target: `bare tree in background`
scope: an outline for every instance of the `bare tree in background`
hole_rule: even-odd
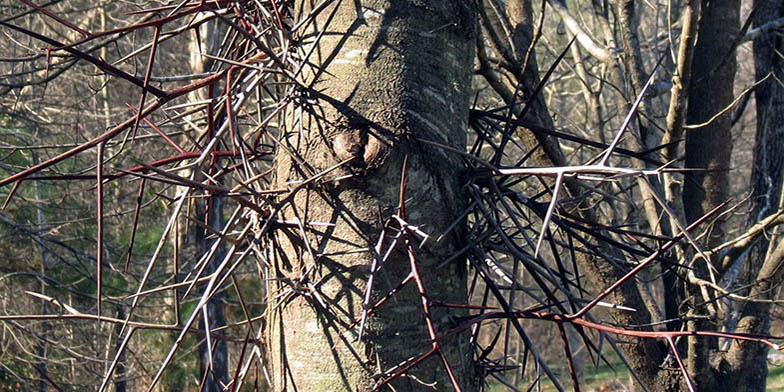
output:
[[[38,4],[27,0],[2,8],[2,128],[3,249],[13,263],[3,269],[1,386],[72,391],[98,385],[98,390],[297,390],[318,391],[531,389],[546,379],[556,390],[589,388],[580,373],[590,371],[584,362],[624,364],[634,388],[652,391],[765,390],[767,348],[782,349],[770,335],[784,254],[776,229],[783,219],[777,126],[781,115],[780,4],[757,0],[743,19],[740,0],[686,1],[679,5],[608,2],[305,0],[146,2],[94,6],[71,0]],[[732,141],[750,117],[756,137],[748,204],[729,201],[738,182],[731,161],[743,148]],[[735,77],[746,62],[735,55],[753,41],[755,81]],[[756,100],[756,116],[745,108],[751,94]],[[25,263],[25,253],[44,255]]]

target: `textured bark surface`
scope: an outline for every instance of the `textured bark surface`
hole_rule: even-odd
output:
[[[732,103],[734,98],[733,89],[737,64],[734,53],[733,45],[738,33],[740,2],[736,0],[720,0],[711,2],[703,9],[692,67],[693,78],[690,90],[686,122],[691,125],[705,123]],[[689,174],[684,185],[684,208],[687,220],[691,222],[700,217],[720,203],[726,201],[729,195],[729,164],[732,151],[731,125],[731,116],[728,114],[717,118],[708,125],[686,132],[686,167],[706,169],[708,171]],[[713,229],[710,243],[711,247],[724,238],[724,230],[719,226]]]
[[[781,155],[784,150],[784,87],[780,84],[784,73],[784,61],[780,55],[784,50],[784,40],[778,33],[768,33],[755,38],[753,43],[756,79],[760,80],[772,73],[771,77],[754,91],[757,111],[757,127],[751,183],[753,208],[750,218],[754,223],[781,208],[782,171],[784,166]],[[736,382],[734,389],[740,391],[765,391],[768,370],[766,360],[768,348],[758,344],[740,343],[731,346],[722,363],[724,371],[739,377],[727,377]],[[761,238],[751,253],[746,270],[746,277],[758,280],[748,293],[752,298],[776,299],[782,277],[782,243],[768,242],[769,236]],[[770,319],[771,305],[767,303],[748,303],[742,308],[736,331],[741,333],[766,334],[770,333]],[[755,0],[754,27],[758,27],[784,16],[784,3],[777,0]]]
[[[784,76],[784,60],[781,55],[784,50],[784,39],[775,31],[758,37],[753,41],[756,80],[761,80],[772,72],[774,77],[761,84],[754,92],[757,106],[757,131],[755,139],[754,166],[752,172],[752,192],[756,204],[754,220],[771,214],[776,210],[782,184],[782,171],[784,163],[780,156],[784,150],[784,88],[781,81]],[[776,0],[755,0],[754,26],[757,27],[784,16],[784,3]]]
[[[738,33],[740,4],[739,0],[720,0],[707,3],[703,8],[691,71],[692,75],[686,119],[687,124],[703,124],[730,105],[734,99],[733,88],[737,66],[733,46]],[[732,150],[731,119],[728,114],[715,119],[708,125],[686,132],[686,149],[685,167],[703,169],[707,171],[689,173],[684,181],[683,204],[687,221],[692,222],[729,198],[729,166]],[[691,376],[696,380],[700,380],[698,387],[706,391],[717,390],[716,378],[712,372],[710,357],[717,348],[717,339],[689,337],[687,364]],[[712,228],[707,243],[707,248],[714,248],[726,239],[722,221],[717,221]],[[707,320],[687,322],[689,330],[718,330],[717,323]],[[695,265],[694,273],[698,278],[710,280],[707,263],[699,262]],[[704,299],[698,287],[691,287],[692,304],[703,303]],[[693,314],[706,314],[707,310],[703,307],[692,309]]]
[[[719,364],[719,370],[722,377],[722,385],[726,385],[732,390],[744,392],[760,392],[765,391],[768,372],[767,355],[768,347],[757,343],[747,342],[739,342],[732,345]],[[781,265],[784,260],[784,243],[779,242],[775,249],[769,254],[760,268],[757,277],[757,282],[750,291],[749,296],[753,298],[771,299],[775,297],[784,273]],[[762,334],[769,334],[771,321],[770,313],[772,308],[770,303],[747,303],[736,328],[737,333]]]
[[[308,61],[316,67],[302,71],[302,84],[313,87],[291,114],[287,133],[282,138],[288,152],[280,152],[276,158],[278,187],[295,188],[299,182],[341,162],[345,164],[295,193],[290,207],[283,210],[281,219],[330,223],[326,226],[305,225],[304,235],[297,227],[279,228],[275,233],[273,269],[277,275],[271,283],[269,328],[272,375],[275,390],[324,391],[369,391],[380,379],[380,375],[409,358],[428,352],[432,345],[424,322],[422,299],[411,282],[369,318],[361,341],[357,339],[358,325],[351,324],[362,316],[364,291],[375,245],[388,218],[398,213],[402,165],[407,156],[408,180],[405,205],[409,224],[416,225],[432,236],[423,247],[416,247],[416,260],[431,300],[452,303],[467,303],[465,262],[459,259],[438,267],[457,248],[461,226],[439,241],[435,241],[458,217],[466,202],[460,191],[461,157],[418,141],[424,139],[461,149],[465,147],[476,14],[472,1],[375,1],[335,1],[308,24],[306,40],[320,40]],[[390,383],[398,391],[431,390],[448,391],[454,388],[437,353]],[[444,338],[440,343],[463,391],[476,390],[472,356],[466,332]],[[409,260],[401,241],[376,278],[371,302],[377,301],[410,273]],[[453,309],[433,307],[430,314],[439,335],[456,325],[452,317],[461,315]],[[318,2],[304,0],[297,3],[297,14],[306,16]]]

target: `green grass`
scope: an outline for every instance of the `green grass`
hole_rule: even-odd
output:
[[[605,363],[603,363],[598,366],[587,365],[584,371],[583,383],[580,390],[587,391],[599,391],[601,387],[614,381],[620,382],[630,390],[629,386],[630,380],[628,369],[620,363],[612,363],[612,367]],[[773,391],[784,392],[784,365],[776,366],[770,364],[766,391]],[[568,373],[557,373],[558,380],[567,391],[572,390],[571,378]],[[502,392],[510,390],[500,383],[490,378],[489,383],[488,392]],[[543,377],[540,390],[548,392],[557,391],[550,380]],[[521,383],[516,387],[524,392],[531,385],[526,383]]]
[[[769,366],[768,370],[767,391],[784,391],[784,366]]]
[[[584,370],[583,384],[581,390],[588,391],[598,391],[603,385],[616,380],[626,384],[629,378],[627,369],[621,363],[612,363],[612,366],[602,362],[599,366],[594,366],[589,364]],[[556,374],[561,385],[567,390],[572,390],[571,375],[567,372],[556,372],[553,365],[551,368]],[[489,386],[487,390],[490,392],[501,392],[510,390],[502,384],[493,379],[489,379]],[[542,377],[541,390],[549,392],[557,390],[549,379],[543,373]],[[524,391],[531,385],[527,382],[521,382],[517,387]]]

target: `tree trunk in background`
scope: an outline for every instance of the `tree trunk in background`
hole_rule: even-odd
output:
[[[545,102],[544,96],[541,92],[534,97],[535,90],[541,82],[536,54],[532,47],[534,39],[534,29],[535,22],[533,18],[532,5],[530,0],[514,0],[507,1],[506,8],[507,16],[512,25],[511,40],[513,46],[512,53],[520,68],[516,75],[519,84],[518,88],[523,96],[517,99],[519,105],[530,99],[526,120],[548,129],[555,129],[554,122]],[[529,147],[537,149],[532,156],[532,161],[528,165],[552,166],[554,161],[559,165],[567,163],[562,151],[559,142],[554,138],[532,132],[526,129],[521,129],[516,133]],[[572,365],[580,380],[583,381],[584,357],[585,350],[579,350],[583,342],[573,328],[566,328],[569,344],[572,349]],[[516,291],[512,290],[509,297],[509,303],[514,305],[514,295]],[[506,329],[510,330],[510,323],[507,322]],[[537,148],[535,144],[541,144],[542,148]]]
[[[692,76],[686,118],[686,124],[703,124],[730,105],[734,98],[733,89],[737,65],[733,48],[738,33],[740,0],[715,0],[703,6],[691,72]],[[686,132],[685,167],[705,169],[705,172],[689,173],[685,176],[682,200],[687,221],[693,222],[715,207],[729,198],[729,174],[732,149],[731,116],[725,115],[716,119],[706,126]],[[687,339],[688,355],[686,363],[692,378],[700,381],[699,388],[706,391],[717,390],[716,379],[711,373],[710,354],[718,349],[717,340],[691,336]],[[726,239],[723,221],[717,221],[712,228],[706,246],[711,249]],[[687,321],[687,330],[718,330],[717,324],[709,320]],[[699,262],[694,265],[694,274],[701,279],[710,280],[707,263]],[[690,291],[693,305],[701,304],[705,300],[697,286],[691,286]],[[705,304],[690,310],[695,315],[706,314]]]
[[[211,353],[206,340],[203,340],[199,346],[199,356],[200,376],[205,382],[203,392],[222,392],[229,381],[228,368],[228,348],[225,340],[221,338],[224,332],[213,333]],[[191,42],[191,70],[197,74],[215,71],[216,62],[202,55],[221,56],[221,42],[225,34],[225,26],[218,19],[207,22],[197,30],[197,34]],[[220,233],[224,226],[223,197],[208,194],[206,198],[196,198],[192,203],[190,213],[193,218]],[[186,221],[181,221],[180,228],[186,228],[182,234],[190,237],[180,244],[193,243],[185,248],[196,253],[189,253],[192,263],[198,262],[201,256],[207,254],[217,239],[211,240],[207,237],[214,236],[204,228]],[[206,305],[206,311],[211,329],[226,325],[225,308],[225,295],[219,290]],[[225,247],[222,242],[212,257],[208,260],[202,276],[210,276],[226,255]],[[201,181],[205,178],[198,170],[204,170],[211,175],[216,173],[214,158],[202,167],[194,169],[197,180]],[[190,98],[197,101],[218,97],[220,91],[214,91],[212,97],[207,96],[206,89],[201,89]],[[196,140],[201,139],[209,130],[207,124],[201,123],[202,128],[196,130]],[[206,327],[204,318],[200,317],[199,330],[204,332]],[[203,112],[196,112],[196,117],[200,116]],[[215,120],[214,124],[220,124],[221,120]],[[191,177],[191,169],[185,176]],[[210,372],[205,377],[205,372]]]
[[[210,392],[222,392],[229,381],[228,370],[228,349],[224,332],[211,333],[212,345],[210,352],[206,339],[199,345],[201,375],[203,380],[205,372],[209,372],[203,391]],[[206,325],[203,316],[200,320],[199,331],[206,331],[206,328],[213,329],[226,325],[225,306],[225,294],[221,291],[217,291],[212,297],[205,307],[210,325]],[[210,196],[206,199],[207,208],[203,216],[207,225],[218,232],[222,231],[224,222],[223,211],[223,197]],[[217,250],[207,263],[203,276],[208,276],[215,273],[216,268],[226,256],[225,246],[220,244]],[[220,239],[209,240],[205,237],[209,234],[202,228],[196,228],[197,233],[195,240],[199,247],[199,254],[203,255],[208,253],[214,242]]]
[[[692,68],[693,77],[689,95],[686,124],[700,124],[706,122],[731,104],[734,98],[733,89],[737,66],[733,44],[739,30],[739,18],[740,2],[736,0],[720,0],[711,2],[703,10]],[[706,126],[688,131],[686,135],[686,168],[708,169],[707,171],[688,174],[684,186],[684,208],[687,220],[693,222],[729,197],[729,167],[732,149],[731,126],[731,116],[725,115],[716,119]],[[709,243],[712,247],[724,239],[724,231],[722,225],[715,225],[712,231]]]
[[[754,163],[751,184],[755,206],[754,210],[755,216],[750,217],[755,221],[769,215],[776,210],[782,183],[782,171],[784,163],[780,156],[784,151],[784,87],[781,82],[784,77],[784,60],[781,55],[784,51],[784,40],[775,30],[757,37],[753,42],[756,80],[761,80],[771,73],[774,75],[755,89],[755,95],[757,111],[757,130],[755,140]],[[777,0],[754,0],[754,28],[784,16],[784,3]]]
[[[48,384],[46,380],[48,376],[47,363],[47,348],[45,343],[45,339],[51,339],[50,334],[50,325],[48,321],[43,321],[40,326],[40,337],[36,344],[36,355],[40,358],[40,362],[36,365],[41,377],[38,383],[38,392],[46,392],[48,389]],[[44,233],[46,229],[46,219],[44,215],[41,190],[41,184],[38,182],[34,182],[34,194],[35,200],[39,203],[36,209],[36,222],[38,233]],[[36,244],[40,260],[39,269],[41,276],[48,276],[48,257],[46,249],[42,244]],[[40,310],[41,314],[49,314],[49,303],[43,300]],[[47,284],[41,279],[40,286],[40,293],[47,296]],[[34,151],[32,155],[34,163],[39,163],[38,154]]]
[[[281,137],[290,153],[280,152],[276,158],[277,187],[293,189],[302,181],[340,162],[349,162],[294,194],[279,219],[304,222],[304,231],[296,226],[278,227],[273,238],[276,252],[269,296],[270,362],[275,390],[324,391],[369,391],[391,368],[432,349],[423,313],[423,302],[412,281],[368,319],[362,338],[357,340],[358,326],[351,324],[362,317],[365,284],[381,230],[398,213],[402,168],[407,157],[406,211],[408,221],[432,236],[421,248],[415,240],[416,263],[430,300],[456,304],[467,304],[466,260],[460,258],[440,266],[445,259],[465,244],[458,243],[463,227],[459,225],[438,242],[437,238],[455,221],[466,206],[465,196],[460,192],[463,165],[461,156],[419,141],[428,140],[461,150],[465,149],[476,17],[473,1],[356,1],[334,2],[310,22],[305,33],[312,41],[325,32],[309,61],[324,70],[306,69],[301,78],[314,89],[306,92],[321,105],[317,108],[303,104],[291,112],[289,132]],[[436,353],[391,382],[396,391],[454,390],[441,358]],[[468,330],[438,341],[463,392],[477,390]],[[371,303],[382,298],[411,272],[409,259],[401,240],[375,278]],[[452,318],[465,313],[455,309],[434,306],[429,313],[439,337],[457,325]],[[301,0],[296,3],[296,15],[303,18],[319,1]],[[387,225],[383,246],[386,250],[400,226],[396,221]],[[321,222],[335,226],[310,225]]]
[[[126,373],[126,354],[123,352],[119,357],[114,377],[114,392],[127,392],[127,380],[128,376]],[[114,337],[116,339],[115,350],[119,350],[122,343],[122,336],[120,332],[122,328],[121,324],[116,324],[113,329]],[[123,304],[118,304],[116,311],[116,318],[120,320],[124,319],[126,317]]]
[[[784,60],[781,56],[784,51],[784,41],[779,32],[773,31],[761,35],[753,41],[756,80],[760,80],[772,73],[771,77],[755,89],[757,115],[757,126],[751,183],[753,207],[749,221],[755,222],[773,213],[781,207],[782,170],[784,170],[784,162],[781,157],[784,152],[784,87],[781,83],[784,77]],[[746,279],[756,279],[760,282],[750,288],[749,297],[764,299],[775,299],[778,292],[776,287],[781,278],[781,272],[775,266],[781,257],[781,240],[777,247],[771,236],[763,236],[752,250],[745,268]],[[738,390],[765,391],[767,372],[767,346],[739,342],[730,346],[730,350],[726,355],[726,361],[744,380],[738,382]],[[766,334],[770,333],[770,303],[746,303],[741,309],[736,331],[741,333]],[[753,27],[759,27],[771,21],[784,17],[784,4],[779,0],[754,0]]]
[[[508,56],[518,59],[521,63],[527,59],[527,64],[516,75],[518,86],[497,83],[492,86],[508,105],[514,104],[521,105],[532,96],[539,81],[539,69],[534,53],[527,54],[528,48],[534,38],[533,21],[530,0],[511,0],[507,2],[506,12],[511,25],[513,49],[507,48]],[[660,371],[660,365],[666,355],[665,348],[658,342],[653,340],[635,339],[622,346],[632,367],[649,390],[656,391],[671,391],[678,387],[678,373],[666,370]],[[534,150],[526,164],[547,167],[568,165],[557,139],[520,128],[516,134],[528,149]],[[612,303],[623,303],[638,310],[635,312],[611,311],[614,322],[620,325],[645,325],[651,323],[651,316],[638,288],[632,287],[630,289],[616,290],[608,297]],[[588,278],[600,288],[609,286],[624,274],[625,270],[616,264],[578,252],[575,257]],[[548,111],[544,98],[541,93],[532,99],[525,120],[548,129],[554,129],[554,123]],[[500,31],[499,21],[494,19],[489,9],[496,0],[484,0],[486,8],[483,17],[487,24]],[[599,218],[591,208],[572,210],[588,222],[599,222]],[[564,189],[574,196],[584,192],[580,185],[570,179],[566,179]],[[623,258],[603,242],[595,244],[602,248],[605,254]],[[519,89],[524,99],[514,99],[515,88]],[[500,40],[495,46],[500,46],[499,51],[504,52],[503,44]],[[515,116],[519,118],[520,110],[516,108]]]

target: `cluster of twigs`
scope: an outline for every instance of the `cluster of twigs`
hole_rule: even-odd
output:
[[[139,100],[125,120],[86,141],[3,179],[1,186],[12,185],[5,204],[9,205],[19,187],[32,181],[94,181],[96,193],[97,228],[94,279],[96,283],[95,306],[89,311],[81,311],[57,299],[38,293],[31,294],[53,303],[54,313],[34,315],[8,314],[2,316],[2,321],[84,319],[120,325],[120,340],[99,389],[104,390],[112,380],[113,374],[123,359],[137,330],[179,331],[179,337],[148,387],[154,388],[185,336],[200,332],[193,324],[202,315],[207,316],[205,305],[213,295],[236,282],[234,272],[250,252],[248,215],[269,216],[268,197],[277,193],[269,190],[264,180],[273,151],[274,132],[265,132],[277,124],[280,111],[286,104],[292,78],[284,34],[292,26],[284,26],[285,2],[263,2],[203,1],[180,3],[130,12],[129,17],[141,20],[110,31],[92,32],[79,28],[46,8],[30,3],[31,10],[3,20],[0,25],[40,41],[47,46],[42,78],[31,83],[48,83],[75,59],[90,63],[107,76],[124,80],[127,88],[139,88]],[[199,259],[180,266],[175,255],[171,284],[156,284],[152,277],[168,243],[177,235],[174,229],[191,199],[223,197],[234,201],[236,209],[222,230],[202,226],[209,234],[218,238]],[[219,53],[202,53],[213,59],[215,65],[207,74],[182,77],[152,77],[166,72],[156,68],[156,55],[169,40],[188,47],[192,35],[208,23],[217,21],[231,26]],[[105,259],[103,219],[107,205],[120,200],[107,200],[103,192],[107,183],[128,178],[139,183],[126,257],[122,261]],[[136,266],[145,255],[135,253],[134,245],[141,209],[150,203],[144,198],[151,183],[176,185],[180,191],[170,198],[172,213],[160,232],[158,244],[147,260],[141,276]],[[138,281],[135,291],[126,296],[109,298],[111,302],[123,304],[127,310],[123,319],[107,316],[102,303],[108,300],[102,289],[107,267]],[[176,321],[172,324],[136,321],[141,300],[162,292],[174,292]],[[60,42],[14,23],[28,15],[32,10],[83,36],[73,42]],[[233,284],[247,319],[230,325],[211,326],[208,318],[204,320],[208,348],[214,347],[213,335],[225,330],[241,330],[242,358],[247,345],[257,341],[251,327],[258,326],[259,315],[247,314],[249,307]],[[96,57],[96,49],[133,34],[143,34],[152,31],[152,40],[117,61]],[[65,160],[97,152],[95,175],[47,173],[48,169]],[[151,155],[138,150],[149,136],[158,137],[160,149],[172,151],[157,159],[147,160]],[[119,65],[148,53],[143,77],[134,76]],[[185,323],[180,320],[180,305],[195,295],[199,304]],[[231,246],[212,273],[204,273],[218,249],[226,244]],[[239,360],[231,390],[237,388],[243,377],[252,361]],[[170,129],[193,127],[195,131],[189,140],[177,143]],[[132,167],[112,167],[120,153],[140,162]],[[208,100],[189,102],[189,95],[208,90]],[[42,374],[53,388],[62,390],[56,381]],[[64,61],[50,55],[64,52],[69,55]],[[105,156],[107,143],[114,147],[113,156]],[[237,184],[232,189],[221,186],[230,182]],[[197,175],[180,175],[189,170]]]
[[[293,194],[318,181],[322,173],[288,189],[273,189],[269,162],[279,145],[284,108],[301,103],[301,93],[310,89],[296,82],[308,56],[296,38],[299,28],[331,2],[326,0],[309,15],[290,15],[290,1],[216,1],[182,2],[133,12],[141,21],[104,32],[92,32],[75,25],[43,7],[24,0],[31,10],[82,36],[73,42],[60,42],[14,23],[26,13],[0,21],[0,26],[34,38],[47,46],[42,82],[52,82],[72,60],[84,61],[139,92],[139,98],[124,121],[76,146],[0,180],[0,186],[11,186],[5,205],[9,204],[19,187],[36,180],[95,181],[96,209],[95,306],[86,311],[42,293],[29,293],[53,305],[51,314],[2,314],[0,321],[45,320],[62,322],[79,319],[120,325],[120,341],[99,390],[106,390],[137,332],[144,329],[174,331],[178,336],[147,386],[152,391],[191,334],[205,340],[212,359],[216,338],[242,343],[229,388],[237,391],[249,375],[263,384],[264,359],[262,314],[251,314],[239,289],[237,271],[257,266],[259,276],[266,277],[264,238],[281,225],[304,231],[304,223],[278,220],[278,213],[294,200]],[[361,338],[367,317],[379,311],[406,285],[416,285],[432,346],[416,357],[383,372],[377,390],[433,355],[439,355],[457,391],[460,387],[445,355],[439,350],[439,342],[460,331],[471,330],[476,359],[483,374],[516,389],[503,375],[508,370],[526,367],[529,356],[560,391],[564,388],[522,323],[525,318],[557,326],[575,389],[580,387],[566,326],[572,326],[596,361],[605,360],[600,343],[607,340],[623,359],[614,342],[620,337],[663,340],[668,345],[690,389],[694,388],[675,344],[680,336],[695,335],[747,340],[782,349],[768,338],[707,331],[686,332],[608,324],[597,319],[596,307],[620,308],[603,300],[620,285],[633,284],[639,272],[656,263],[671,269],[673,262],[667,251],[677,242],[688,242],[701,254],[691,233],[726,206],[721,206],[686,228],[685,224],[675,238],[663,238],[626,228],[606,227],[582,219],[575,211],[594,201],[603,182],[660,175],[665,169],[638,170],[611,165],[617,156],[640,158],[640,154],[617,147],[634,109],[612,143],[608,145],[514,120],[506,108],[473,110],[471,120],[474,144],[462,153],[471,174],[465,188],[471,203],[460,219],[469,222],[464,247],[447,262],[463,257],[469,260],[472,305],[446,304],[427,294],[428,278],[418,271],[415,242],[441,233],[425,233],[405,216],[406,178],[402,178],[399,211],[382,231],[375,254],[382,256],[400,248],[409,256],[410,273],[375,303],[369,303],[375,280],[384,267],[384,257],[374,259],[366,286],[364,313],[352,323]],[[221,229],[201,223],[215,241],[192,263],[174,268],[170,284],[157,284],[150,280],[191,198],[227,198],[234,210]],[[117,273],[132,275],[141,257],[133,250],[140,210],[145,206],[145,187],[152,182],[178,186],[170,202],[171,211],[152,256],[145,260],[133,294],[107,299],[125,306],[125,318],[106,316],[103,278],[108,265]],[[176,78],[157,77],[156,55],[167,40],[178,40],[212,20],[229,26],[219,53],[206,55],[216,64],[206,75],[190,75],[184,85]],[[103,192],[107,182],[125,180],[139,181],[125,260],[107,260],[104,254],[104,212],[109,202]],[[527,158],[531,154],[513,141],[515,128],[524,127],[596,151],[596,158],[587,164],[568,167],[528,167]],[[96,57],[94,49],[139,31],[152,32],[152,40],[125,57],[148,55],[143,78],[122,69],[122,62]],[[140,301],[162,292],[173,292],[177,309],[186,300],[197,301],[189,318],[171,324],[137,321]],[[128,167],[114,167],[106,154],[107,143],[125,144],[125,153],[133,155],[137,138],[153,134],[166,155]],[[576,254],[584,253],[629,270],[625,277],[609,288],[584,283]],[[216,294],[233,288],[246,318],[223,325],[212,325],[206,307]],[[472,313],[439,337],[429,311],[436,306],[466,308]],[[53,173],[46,171],[64,160],[96,153],[95,175]],[[198,127],[204,123],[201,133],[187,143],[177,142],[165,129]],[[522,363],[513,362],[509,341],[520,339],[526,350]],[[566,182],[576,183],[586,193],[564,195]],[[187,102],[187,96],[198,91],[207,91],[207,100]],[[57,381],[42,374],[53,388],[62,390]],[[605,254],[599,244],[611,247],[616,254]],[[493,337],[491,324],[504,321]],[[66,53],[65,60],[55,60],[55,53]],[[246,256],[255,253],[260,262],[254,263]],[[204,331],[196,326],[201,319]]]
[[[475,110],[474,130],[478,135],[472,151],[490,150],[490,155],[476,154],[470,159],[477,174],[468,188],[472,198],[470,241],[465,250],[475,273],[472,281],[485,283],[483,288],[476,284],[472,288],[483,291],[473,296],[482,298],[481,312],[466,322],[479,324],[487,320],[503,319],[507,328],[516,332],[540,367],[558,389],[562,388],[556,377],[557,371],[550,369],[519,321],[525,319],[550,322],[556,325],[561,335],[566,362],[576,390],[580,389],[580,381],[571,356],[573,350],[565,332],[565,324],[574,327],[597,364],[604,359],[600,342],[606,338],[620,358],[625,362],[624,356],[614,342],[625,337],[662,340],[672,349],[672,353],[689,389],[694,391],[695,383],[689,376],[675,343],[680,337],[692,335],[754,341],[778,350],[784,348],[769,337],[710,331],[669,331],[664,329],[652,330],[647,326],[615,325],[595,319],[590,311],[598,307],[617,309],[633,313],[637,310],[602,301],[621,285],[634,283],[640,272],[658,263],[662,269],[673,269],[676,265],[668,252],[679,242],[691,241],[700,252],[693,237],[700,227],[727,207],[729,200],[686,227],[675,238],[664,238],[621,227],[603,227],[595,222],[587,222],[575,213],[577,206],[593,192],[600,192],[597,187],[585,186],[586,194],[574,195],[568,200],[559,197],[566,178],[588,182],[614,181],[622,177],[659,176],[664,169],[641,170],[604,165],[611,153],[633,156],[632,152],[615,149],[616,145],[603,145],[585,140],[584,146],[598,147],[596,163],[569,167],[526,167],[525,156],[510,167],[491,166],[488,162],[509,153],[497,148],[493,140],[500,140],[518,124],[501,120],[498,114]],[[588,253],[608,263],[620,263],[628,273],[609,287],[597,287],[582,280],[576,252]],[[507,343],[496,339],[489,345],[480,349],[483,366],[490,371],[508,372],[509,366],[500,366],[511,358]],[[522,191],[521,183],[527,177],[549,186],[543,191]],[[597,243],[610,244],[615,254],[607,254]],[[488,354],[503,347],[502,355],[493,358]],[[652,239],[659,244],[654,247],[645,246],[645,242]],[[522,278],[528,276],[535,283],[526,286]],[[533,304],[522,310],[515,302]],[[550,248],[543,258],[542,243]],[[504,384],[513,387],[508,381],[493,375]],[[616,144],[623,131],[623,127],[615,139]],[[553,135],[557,132],[538,129]],[[524,124],[535,130],[536,125]],[[600,290],[598,296],[589,293]]]

